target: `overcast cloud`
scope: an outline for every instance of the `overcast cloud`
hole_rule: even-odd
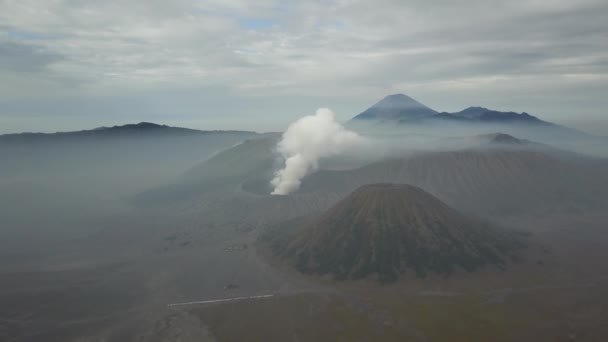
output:
[[[140,121],[148,121],[201,128],[282,129],[295,118],[325,105],[335,110],[340,120],[348,119],[389,93],[403,92],[439,111],[457,111],[473,104],[503,110],[526,111],[547,120],[567,123],[600,122],[605,116],[608,103],[608,2],[604,0],[422,1],[381,0],[375,1],[342,0],[309,2],[303,1],[246,0],[174,1],[0,0],[0,132],[67,130]],[[608,127],[588,125],[593,131],[608,134]]]

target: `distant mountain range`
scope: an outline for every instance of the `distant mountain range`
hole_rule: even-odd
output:
[[[606,164],[588,157],[529,140],[519,139],[507,134],[489,134],[440,139],[439,146],[450,146],[453,150],[440,149],[408,155],[390,156],[348,169],[323,169],[303,179],[301,188],[288,196],[269,196],[271,191],[270,180],[277,167],[274,149],[280,134],[264,135],[222,151],[194,167],[173,184],[141,193],[136,201],[143,205],[157,205],[177,200],[207,202],[213,208],[206,217],[217,217],[218,221],[229,220],[266,223],[297,217],[326,208],[358,187],[366,184],[382,182],[410,184],[422,188],[458,210],[480,216],[489,215],[501,217],[515,213],[532,215],[541,212],[560,212],[604,208],[605,201]],[[559,196],[566,192],[569,196]]]
[[[449,122],[467,124],[477,123],[494,124],[518,124],[522,126],[547,129],[554,133],[566,134],[566,136],[590,136],[583,132],[542,120],[525,112],[521,113],[499,111],[481,107],[470,107],[458,112],[439,112],[404,94],[393,94],[385,97],[375,104],[351,119],[349,123],[382,123],[395,124],[441,122]],[[119,126],[103,127],[87,130],[50,133],[37,133],[29,132],[0,135],[0,142],[29,142],[55,140],[76,137],[117,137],[159,135],[180,136],[220,133],[240,133],[256,134],[252,132],[238,130],[210,131],[168,126],[147,122],[141,122],[136,124],[128,124]]]
[[[259,135],[253,132],[231,131],[202,131],[143,122],[141,123],[69,132],[47,133],[25,133],[0,135],[0,183],[18,179],[22,180],[51,183],[56,187],[62,185],[68,188],[77,188],[107,195],[125,194],[134,191],[138,192],[173,178],[216,153]]]
[[[31,133],[31,132],[0,135],[0,142],[37,142],[60,141],[75,138],[109,138],[132,137],[161,136],[185,136],[206,135],[218,133],[228,133],[256,135],[252,132],[234,130],[224,131],[207,131],[163,125],[147,122],[141,122],[136,124],[130,124],[108,127],[101,127],[89,130],[49,133]]]
[[[408,96],[403,94],[395,94],[387,96],[363,112],[351,119],[355,121],[361,120],[374,121],[395,122],[399,123],[420,121],[425,120],[446,120],[460,122],[504,123],[521,123],[537,125],[554,125],[527,113],[503,112],[481,107],[470,107],[456,113],[438,112]]]

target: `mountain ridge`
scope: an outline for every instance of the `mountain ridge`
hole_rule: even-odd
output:
[[[143,136],[156,134],[182,136],[211,134],[224,133],[240,133],[257,135],[257,133],[248,131],[232,130],[202,130],[187,128],[164,125],[148,122],[142,122],[134,124],[117,125],[109,127],[102,126],[97,128],[74,131],[65,131],[49,133],[31,132],[0,134],[0,142],[25,142],[46,141],[58,139],[64,139],[84,137],[90,138],[91,137],[98,138],[132,136]]]
[[[440,120],[467,123],[518,123],[545,126],[549,126],[562,127],[552,123],[542,120],[525,112],[519,113],[510,111],[506,112],[494,110],[478,106],[472,106],[458,112],[438,112],[410,97],[404,94],[393,94],[385,97],[361,113],[353,117],[350,121],[373,121],[403,123],[408,122],[415,122],[436,121]]]

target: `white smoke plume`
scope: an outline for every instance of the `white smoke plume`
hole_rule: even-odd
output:
[[[271,184],[274,188],[272,195],[285,195],[298,189],[304,177],[318,170],[320,159],[343,153],[358,146],[365,144],[365,139],[356,133],[348,130],[335,120],[335,115],[329,108],[319,108],[315,114],[303,117],[292,123],[284,133],[281,140],[277,146],[277,150],[285,160],[285,166],[276,172]]]

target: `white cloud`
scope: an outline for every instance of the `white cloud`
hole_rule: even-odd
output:
[[[449,100],[457,96],[468,96],[468,105],[480,104],[476,94],[483,92],[489,106],[511,94],[544,92],[547,97],[569,97],[588,79],[587,86],[606,88],[605,76],[608,72],[608,56],[606,51],[608,3],[599,0],[567,1],[455,1],[339,0],[321,2],[247,1],[243,0],[173,1],[0,0],[0,45],[20,44],[51,59],[21,58],[29,63],[39,63],[24,71],[15,70],[10,61],[0,65],[0,78],[14,81],[14,85],[0,84],[0,117],[6,114],[1,103],[46,98],[66,99],[71,97],[124,96],[132,92],[216,88],[227,88],[225,113],[235,112],[228,105],[244,97],[266,98],[266,102],[278,101],[276,96],[325,99],[330,95],[337,97],[367,97],[369,103],[389,92],[402,91],[433,100],[429,105],[455,111],[462,101]],[[589,96],[585,99],[587,112],[594,115],[603,109],[604,99]],[[549,116],[553,110],[533,100],[520,99],[519,105],[526,106],[529,112],[542,108]],[[262,27],[246,26],[247,20],[263,20],[269,24]],[[575,74],[577,79],[556,90],[555,79],[569,82]],[[359,104],[337,108],[341,112],[355,110]],[[507,95],[502,81],[491,81],[500,80],[513,84]],[[274,113],[295,116],[302,111],[296,108],[292,113]],[[436,94],[437,88],[453,94]],[[310,103],[315,107],[327,103]],[[562,104],[554,110],[565,110]]]

